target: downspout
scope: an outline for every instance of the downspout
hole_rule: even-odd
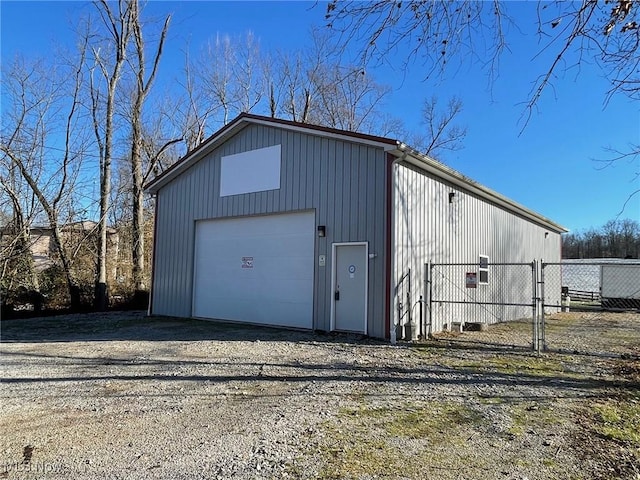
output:
[[[406,147],[405,143],[397,142],[397,149],[402,152],[402,156],[397,157],[388,163],[388,209],[389,213],[388,238],[388,259],[389,271],[387,276],[388,286],[388,300],[387,304],[388,312],[388,319],[387,324],[390,330],[390,343],[394,345],[397,343],[397,335],[396,312],[395,308],[392,308],[392,303],[394,299],[394,293],[395,287],[392,280],[395,278],[396,265],[395,244],[396,209],[395,208],[395,183],[394,166],[405,160],[407,156]]]

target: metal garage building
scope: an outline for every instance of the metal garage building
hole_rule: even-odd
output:
[[[424,285],[427,262],[476,262],[481,254],[493,262],[528,262],[535,258],[560,262],[560,235],[564,228],[394,140],[243,113],[149,184],[146,190],[156,196],[156,220],[150,313],[158,315],[218,319],[329,331],[348,331],[395,340],[395,327],[401,315],[400,302],[415,303],[423,292],[417,287],[408,300],[401,297],[398,286],[409,277],[413,285]],[[433,320],[432,331],[442,330],[445,318]]]

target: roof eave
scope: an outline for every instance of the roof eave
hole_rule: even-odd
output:
[[[427,156],[422,154],[401,142],[398,142],[397,147],[389,152],[393,155],[439,177],[452,184],[477,195],[480,197],[543,226],[556,233],[567,233],[568,229],[502,195],[489,188],[482,185],[467,177],[455,170]]]
[[[156,194],[159,190],[216,148],[230,137],[236,134],[248,125],[253,124],[272,126],[279,126],[291,131],[296,131],[308,134],[320,135],[339,140],[361,143],[382,149],[401,159],[408,161],[416,166],[437,176],[463,189],[471,192],[506,209],[535,222],[557,233],[564,233],[569,232],[566,228],[535,212],[480,184],[449,167],[423,154],[399,141],[383,137],[356,133],[308,124],[243,113],[223,127],[167,170],[146,185],[145,189],[148,193]]]
[[[146,192],[154,195],[164,186],[169,183],[175,178],[213,150],[229,137],[234,135],[247,125],[242,122],[242,115],[228,124],[191,151],[187,153],[184,157],[147,184],[144,188]]]

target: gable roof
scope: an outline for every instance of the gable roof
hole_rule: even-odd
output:
[[[397,141],[388,138],[308,124],[246,113],[242,113],[207,139],[164,172],[148,183],[145,188],[148,192],[154,194],[161,188],[227,140],[249,125],[254,124],[280,127],[289,130],[315,135],[320,135],[384,148],[385,150],[397,146]]]
[[[488,201],[539,224],[557,233],[568,232],[566,228],[465,176],[459,172],[421,153],[398,140],[377,136],[342,130],[246,113],[242,113],[165,171],[145,186],[147,192],[154,194],[227,140],[249,125],[254,124],[280,127],[287,130],[301,132],[306,134],[317,135],[379,147],[395,157],[395,161],[409,163],[439,178],[460,188],[471,192]]]

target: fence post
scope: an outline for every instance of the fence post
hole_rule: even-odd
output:
[[[426,270],[425,281],[425,297],[427,304],[427,317],[428,321],[425,326],[425,338],[427,338],[431,335],[432,317],[432,271],[433,265],[430,259],[426,265],[425,272]]]
[[[542,350],[545,351],[547,350],[545,330],[545,269],[545,263],[541,258],[540,263],[540,308],[540,337],[542,344]]]
[[[425,339],[423,325],[424,327],[423,308],[423,295],[420,295],[419,298],[419,338],[423,340]]]
[[[535,258],[531,264],[532,284],[532,350],[538,354],[540,353],[539,336],[538,294],[537,286],[538,288],[537,271],[538,273],[537,264]]]

